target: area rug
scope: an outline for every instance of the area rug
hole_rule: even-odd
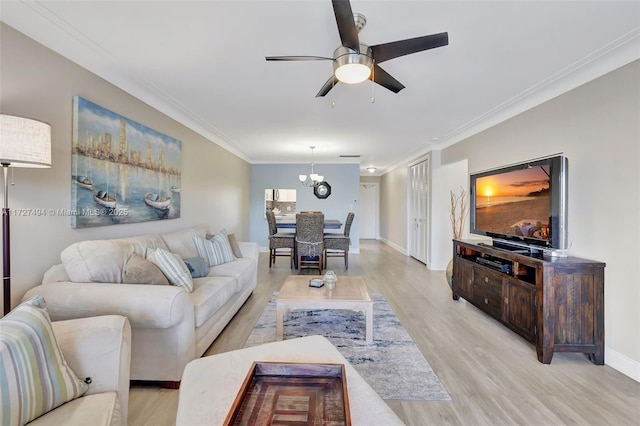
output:
[[[345,310],[316,310],[312,311],[298,310],[285,314],[284,327],[284,338],[288,339],[316,334],[322,335],[332,342],[342,354],[384,400],[413,400],[446,401],[451,398],[430,366],[382,295],[373,292],[374,310],[373,344],[367,344],[365,340],[365,317],[364,313]],[[275,299],[278,293],[274,292],[246,342],[245,347],[255,346],[264,343],[275,341],[275,320],[276,312]]]

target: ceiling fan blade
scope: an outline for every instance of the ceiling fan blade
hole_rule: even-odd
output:
[[[372,55],[377,63],[402,56],[411,54],[430,49],[448,45],[448,33],[446,32],[420,37],[371,46]]]
[[[398,81],[384,70],[376,64],[374,67],[373,74],[369,77],[378,84],[382,86],[395,93],[397,93],[406,87]]]
[[[316,96],[317,97],[323,97],[340,81],[334,76],[336,75],[332,75],[325,83]]]
[[[358,32],[356,27],[352,10],[349,0],[332,0],[333,7],[337,25],[342,45],[358,52],[360,52]]]
[[[318,60],[333,60],[333,58],[324,57],[316,56],[268,56],[264,58],[268,61],[297,61]]]

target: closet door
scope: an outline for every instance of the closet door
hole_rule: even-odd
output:
[[[423,263],[427,264],[428,232],[429,192],[429,160],[428,158],[412,166],[410,170],[410,195],[409,200],[410,204],[409,209],[410,214],[409,223],[409,247],[410,255]]]

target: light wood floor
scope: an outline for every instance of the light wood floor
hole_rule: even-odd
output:
[[[361,240],[360,254],[350,256],[350,269],[345,271],[342,259],[329,259],[329,267],[339,275],[362,275],[370,290],[383,294],[452,397],[452,402],[388,401],[389,405],[407,425],[445,424],[462,425],[638,425],[640,421],[640,384],[608,366],[595,366],[580,354],[556,353],[550,366],[539,363],[533,346],[503,326],[463,300],[453,301],[443,272],[428,271],[422,263],[403,255],[386,245],[372,240]],[[269,269],[267,253],[261,253],[257,289],[210,348],[207,355],[241,348],[273,291],[277,291],[290,272],[286,258],[278,258],[275,266]],[[129,407],[129,425],[174,425],[179,391],[137,385],[131,388]]]

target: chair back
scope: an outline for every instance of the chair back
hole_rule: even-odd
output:
[[[349,238],[351,226],[355,215],[353,212],[349,212],[347,216],[344,228],[344,236]]]
[[[296,238],[298,254],[302,256],[321,256],[323,248],[324,214],[321,213],[317,214],[296,214]]]
[[[270,236],[274,235],[277,233],[277,229],[275,215],[272,210],[268,210],[267,212],[266,210],[266,216],[268,224],[269,237]]]

